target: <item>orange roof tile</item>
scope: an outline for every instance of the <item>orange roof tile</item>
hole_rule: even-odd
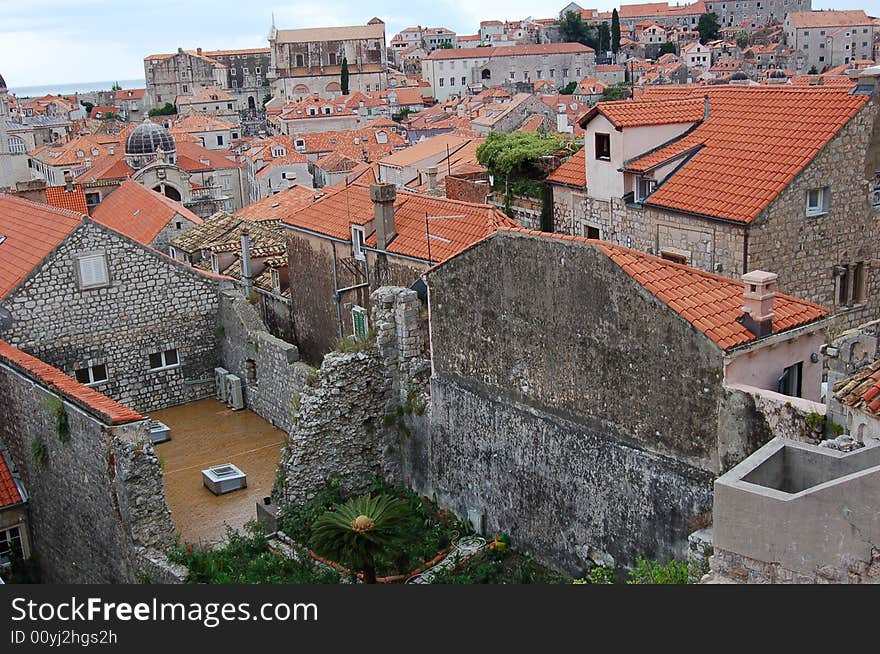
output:
[[[280,220],[283,216],[292,214],[313,203],[317,193],[316,189],[295,185],[289,188],[236,211],[234,215],[250,221],[257,222],[267,220]]]
[[[880,410],[880,365],[880,358],[860,369],[853,375],[834,384],[833,390],[835,398],[843,404],[876,416]]]
[[[14,506],[22,503],[24,499],[21,492],[12,475],[6,460],[0,451],[0,509]]]
[[[555,170],[546,178],[549,183],[571,186],[582,188],[586,187],[586,167],[585,154],[586,148],[582,148]]]
[[[323,155],[333,152],[337,152],[356,160],[363,160],[365,150],[368,159],[372,161],[379,159],[405,146],[406,142],[403,136],[390,130],[374,129],[368,127],[363,129],[351,130],[327,131],[315,133],[296,133],[291,137],[294,143],[300,140],[304,141],[304,147],[300,150],[306,153]]]
[[[705,102],[699,98],[647,102],[626,100],[605,102],[600,102],[587,112],[581,120],[582,127],[596,115],[602,114],[617,128],[637,127],[699,122],[703,119],[705,111]]]
[[[188,142],[182,142],[177,140],[176,147],[178,157],[177,165],[181,168],[190,172],[206,170],[219,170],[246,167],[243,162],[233,160],[231,152],[227,150],[209,150],[196,143]]]
[[[76,185],[69,191],[63,186],[45,188],[46,203],[54,207],[75,212],[79,214],[84,214],[88,213],[88,208],[84,192],[81,186]]]
[[[175,216],[179,215],[194,224],[201,224],[203,220],[181,204],[132,180],[126,180],[94,209],[92,219],[148,247],[162,230],[166,228]]]
[[[95,413],[109,424],[119,424],[143,420],[142,416],[133,410],[82,384],[61,371],[18,349],[0,339],[0,359],[35,378],[50,388],[59,392],[72,402]]]
[[[756,340],[756,336],[737,320],[742,317],[744,284],[740,281],[726,278],[620,246],[596,241],[598,247],[629,275],[722,348],[727,349]],[[779,332],[813,322],[829,314],[829,310],[819,305],[777,292],[774,307],[773,332]]]
[[[871,20],[863,10],[826,10],[820,11],[788,12],[787,18],[795,28],[804,29],[823,27],[831,27],[861,25],[867,26],[872,24]]]
[[[645,202],[650,205],[746,223],[757,217],[822,148],[859,110],[870,98],[865,95],[850,95],[845,89],[816,87],[755,87],[711,86],[693,90],[683,89],[684,94],[709,95],[709,118],[677,141],[626,164],[627,169],[641,173],[687,152],[688,159]],[[648,90],[645,97],[650,98],[654,90]]]
[[[74,212],[44,204],[4,194],[0,194],[0,284],[0,298],[4,297],[17,287],[34,268],[42,261],[81,223],[82,215]]]
[[[391,166],[404,167],[416,164],[438,154],[453,153],[472,141],[453,134],[440,134],[423,140],[409,147],[389,155],[382,159],[380,163]]]

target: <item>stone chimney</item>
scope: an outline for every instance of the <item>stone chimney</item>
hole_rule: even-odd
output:
[[[380,183],[369,186],[371,199],[374,204],[375,224],[375,229],[377,240],[377,248],[384,251],[396,235],[394,213],[394,204],[396,197],[396,188],[394,184],[388,183]]]
[[[759,339],[772,333],[772,321],[774,316],[775,290],[778,278],[778,274],[757,270],[741,276],[744,283],[744,295],[743,316],[740,322]]]
[[[72,173],[69,171],[64,172],[64,180],[65,192],[74,192],[75,190]]]
[[[431,166],[426,169],[427,185],[427,190],[432,191],[436,189],[437,185],[437,180],[438,168],[435,166]]]

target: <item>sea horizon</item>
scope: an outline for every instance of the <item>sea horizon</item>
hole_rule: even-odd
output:
[[[76,93],[87,93],[99,91],[109,91],[116,82],[124,89],[129,88],[145,88],[145,79],[126,79],[85,82],[61,83],[26,86],[18,86],[9,88],[9,92],[19,97],[38,97],[50,94],[57,95],[70,95]]]

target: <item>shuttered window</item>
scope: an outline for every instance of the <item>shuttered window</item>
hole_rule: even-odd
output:
[[[77,261],[80,286],[81,289],[92,288],[108,285],[109,281],[106,258],[104,254],[93,254],[78,257]]]
[[[366,340],[368,331],[366,310],[358,306],[352,307],[352,319],[354,335],[359,340]]]

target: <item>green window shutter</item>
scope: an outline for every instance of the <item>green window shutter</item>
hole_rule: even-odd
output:
[[[352,319],[354,334],[358,340],[366,340],[367,336],[367,322],[366,311],[360,307],[354,307],[352,310]]]

